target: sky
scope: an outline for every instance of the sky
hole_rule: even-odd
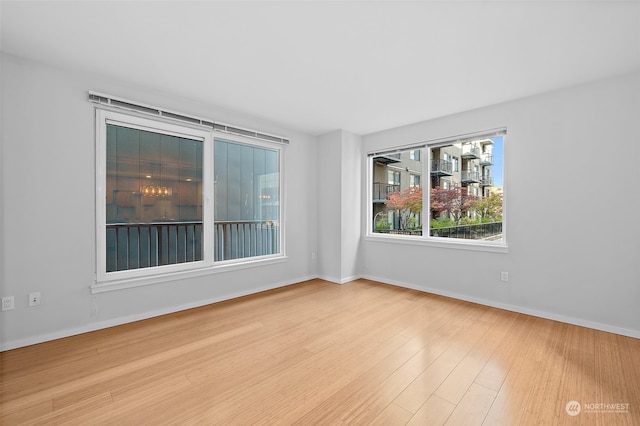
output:
[[[498,187],[503,187],[503,165],[504,153],[503,136],[499,136],[491,138],[494,142],[493,151],[492,150],[493,160],[493,165],[491,168],[491,174],[493,177],[493,186]]]

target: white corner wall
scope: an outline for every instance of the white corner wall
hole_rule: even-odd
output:
[[[555,92],[364,136],[363,147],[364,153],[390,145],[400,145],[505,126],[509,129],[505,142],[505,194],[508,253],[504,254],[367,241],[362,242],[362,275],[377,280],[630,336],[640,337],[640,222],[637,217],[637,187],[640,156],[640,73]],[[509,283],[500,282],[500,271],[509,271]],[[363,191],[366,170],[363,166]],[[362,198],[363,212],[367,200]]]
[[[335,283],[345,283],[358,278],[359,264],[359,250],[361,226],[360,202],[361,188],[361,137],[343,130],[337,130],[320,136],[318,140],[318,231],[318,269],[319,277]]]
[[[0,351],[209,303],[305,280],[317,276],[316,264],[311,259],[311,252],[316,251],[317,191],[316,138],[236,112],[137,86],[132,86],[98,75],[88,75],[55,69],[3,53],[1,60],[2,119],[1,126],[2,156],[2,227],[0,290],[1,296],[15,296],[15,309],[0,313]],[[95,169],[94,107],[87,99],[87,90],[94,90],[182,112],[289,137],[292,143],[285,148],[286,230],[286,250],[288,259],[281,263],[111,292],[91,295],[90,288],[95,279]],[[31,308],[27,306],[28,292],[41,291],[42,305]],[[97,315],[90,314],[96,307]]]
[[[342,135],[343,141],[341,153],[342,157],[341,208],[342,219],[341,224],[341,252],[342,256],[341,275],[342,282],[347,282],[358,278],[360,267],[360,252],[361,232],[363,216],[360,202],[362,187],[362,170],[360,166],[362,155],[362,148],[361,136],[343,130]]]

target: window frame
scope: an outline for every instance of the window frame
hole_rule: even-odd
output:
[[[96,151],[95,186],[96,248],[95,281],[91,287],[91,293],[97,293],[164,282],[263,265],[286,261],[285,193],[284,180],[285,158],[285,144],[266,141],[212,128],[207,126],[163,118],[101,105],[96,105],[95,110],[95,147]],[[107,125],[113,125],[203,141],[203,200],[202,260],[181,263],[118,271],[106,272],[106,199]],[[214,244],[215,221],[214,214],[215,187],[214,182],[214,156],[215,138],[230,140],[243,144],[262,147],[277,151],[279,163],[279,194],[280,198],[279,215],[279,253],[219,261],[215,261]]]
[[[451,137],[447,137],[413,144],[393,147],[384,147],[378,150],[367,152],[366,157],[366,216],[363,238],[368,241],[383,242],[412,245],[502,253],[508,253],[507,234],[507,181],[505,163],[506,143],[507,127],[472,133]],[[373,214],[373,200],[372,196],[374,163],[373,159],[377,156],[405,152],[417,149],[422,149],[422,175],[431,176],[432,149],[450,145],[471,139],[475,140],[483,138],[489,138],[502,135],[503,139],[502,165],[503,187],[502,241],[495,241],[476,240],[430,236],[430,225],[425,231],[423,227],[423,235],[401,235],[386,233],[378,233],[374,231]],[[430,224],[429,215],[430,209],[430,196],[431,184],[425,186],[423,183],[422,187],[428,189],[423,191],[423,208],[421,214],[421,223]]]
[[[278,152],[279,170],[279,198],[280,202],[279,211],[279,252],[272,254],[214,261],[214,267],[220,267],[254,263],[276,259],[285,258],[285,244],[286,240],[285,235],[286,227],[284,226],[285,220],[284,159],[284,145],[259,140],[216,130],[213,130],[212,137],[212,156],[214,164],[215,162],[215,140],[220,139],[246,145],[260,147]],[[212,204],[215,203],[215,184],[211,194],[212,200]],[[213,165],[211,166],[212,176],[215,176],[215,170]],[[211,223],[216,221],[214,216]],[[211,253],[214,258],[216,253]],[[215,211],[213,204],[212,211]]]

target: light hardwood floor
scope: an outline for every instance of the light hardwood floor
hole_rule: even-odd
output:
[[[640,340],[602,332],[364,280],[339,285],[313,280],[284,288],[130,324],[1,353],[1,424],[141,425],[176,424],[258,425],[262,424],[471,425],[565,424],[640,425]],[[569,416],[565,405],[573,399],[582,405],[580,414]],[[593,406],[589,404],[628,404],[628,412],[608,412],[626,407]]]

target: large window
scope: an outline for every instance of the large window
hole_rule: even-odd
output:
[[[204,268],[256,259],[282,256],[281,195],[281,145],[220,133],[202,126],[181,125],[97,108],[97,281],[123,280]]]
[[[421,240],[445,242],[455,241],[483,245],[504,245],[505,241],[503,198],[503,166],[504,130],[490,132],[438,141],[369,154],[369,173],[370,185],[373,190],[369,205],[369,234],[393,238],[398,236],[411,237]],[[387,184],[383,191],[379,190],[386,179]],[[385,178],[396,175],[393,181]]]
[[[198,261],[203,259],[202,227],[203,223],[203,151],[204,139],[197,139],[115,124],[106,124],[106,191],[105,198],[106,220],[106,273],[111,272]]]

